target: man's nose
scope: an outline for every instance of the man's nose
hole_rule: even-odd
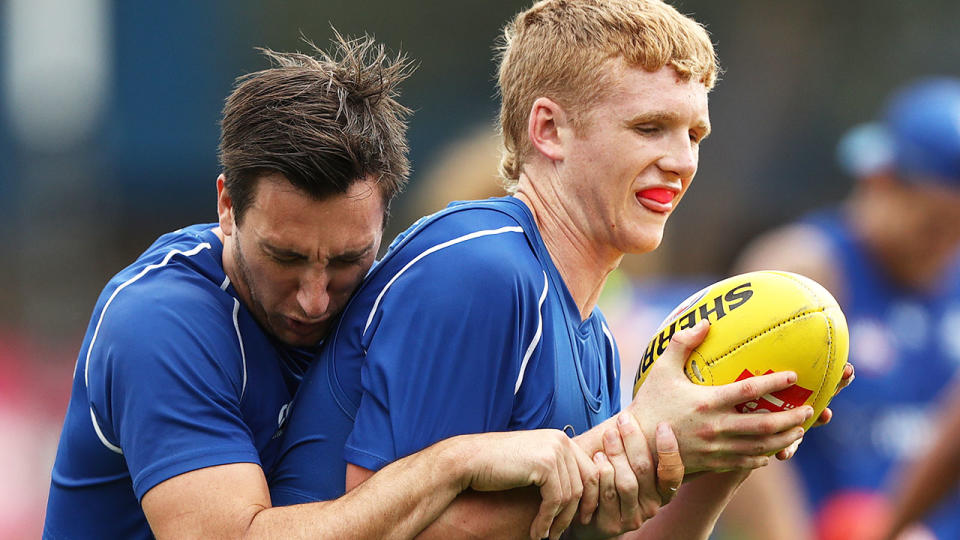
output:
[[[696,172],[698,164],[698,149],[688,136],[679,135],[676,141],[672,141],[669,151],[661,160],[660,165],[663,170],[676,174],[682,179],[688,179],[694,176]]]
[[[325,314],[329,306],[330,300],[328,289],[329,279],[325,271],[309,270],[301,281],[297,296],[297,300],[298,304],[306,316],[312,319],[320,318]]]

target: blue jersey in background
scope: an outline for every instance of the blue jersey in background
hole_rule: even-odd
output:
[[[807,218],[806,223],[816,228],[829,240],[846,293],[842,306],[848,322],[850,337],[850,361],[856,368],[856,381],[830,402],[835,415],[830,424],[809,431],[794,460],[800,468],[814,507],[821,510],[848,493],[857,491],[880,492],[889,489],[895,467],[916,456],[930,442],[942,391],[946,389],[960,364],[960,265],[947,274],[937,290],[926,295],[903,289],[890,280],[871,259],[839,212],[823,212]],[[940,539],[960,538],[960,499],[955,492],[926,522]]]

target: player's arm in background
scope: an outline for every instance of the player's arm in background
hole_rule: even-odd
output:
[[[910,525],[922,520],[960,481],[960,377],[955,377],[952,384],[951,395],[944,405],[937,423],[937,434],[930,448],[896,471],[893,485],[897,486],[891,495],[892,512],[890,522],[882,539],[892,540],[902,533],[909,529]]]
[[[812,515],[798,469],[789,461],[778,461],[752,474],[743,484],[728,506],[722,522],[728,531],[745,540],[809,540],[812,536]],[[747,247],[736,262],[733,273],[739,273],[758,270],[782,270],[802,274],[820,283],[837,298],[842,298],[846,292],[837,271],[831,262],[830,246],[817,230],[803,225],[791,225],[762,234]]]
[[[156,538],[309,538],[352,539],[411,538],[436,518],[457,495],[468,488],[478,492],[530,486],[542,501],[525,536],[536,539],[546,537],[554,518],[568,507],[576,508],[581,490],[575,489],[582,473],[596,476],[596,469],[585,455],[559,430],[539,430],[523,432],[466,435],[444,440],[420,452],[395,462],[371,477],[363,485],[336,500],[272,508],[266,481],[259,465],[239,463],[206,468],[182,474],[159,484],[146,493],[142,500],[143,508]],[[596,505],[596,484],[591,495]]]

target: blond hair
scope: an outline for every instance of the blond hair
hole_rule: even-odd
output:
[[[577,127],[578,113],[603,96],[605,88],[610,87],[608,61],[619,58],[628,64],[653,72],[667,65],[672,66],[683,80],[697,79],[709,89],[713,87],[719,70],[712,42],[703,26],[660,0],[542,0],[518,15],[503,29],[498,84],[501,100],[500,125],[503,147],[500,171],[507,189],[512,191],[520,174],[522,164],[533,148],[526,134],[529,111],[536,97],[547,96],[569,110]]]

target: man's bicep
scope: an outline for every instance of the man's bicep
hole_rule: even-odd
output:
[[[349,492],[372,476],[375,471],[347,462],[345,483],[346,489]]]
[[[154,535],[159,538],[241,537],[261,510],[270,507],[269,491],[262,470],[258,465],[249,463],[234,463],[195,470],[170,478],[153,487],[143,496],[141,504]]]
[[[94,413],[93,420],[102,431],[104,444],[111,443],[123,454],[138,498],[156,485],[176,475],[201,468],[236,462],[259,463],[259,457],[240,409],[241,386],[239,369],[231,370],[230,353],[239,346],[229,332],[214,325],[192,325],[186,320],[168,316],[163,308],[142,307],[138,312],[145,323],[135,324],[119,320],[118,314],[108,314],[101,329],[102,334],[92,350],[87,374],[89,399]]]
[[[347,460],[377,471],[387,462],[417,451],[441,439],[460,434],[507,429],[510,420],[515,387],[522,357],[521,346],[527,334],[534,335],[536,321],[526,321],[521,308],[529,295],[536,306],[535,291],[526,291],[512,282],[479,272],[466,273],[462,269],[455,272],[430,271],[411,275],[408,280],[400,280],[385,294],[371,325],[362,337],[366,355],[362,375],[363,394],[347,450]]]

